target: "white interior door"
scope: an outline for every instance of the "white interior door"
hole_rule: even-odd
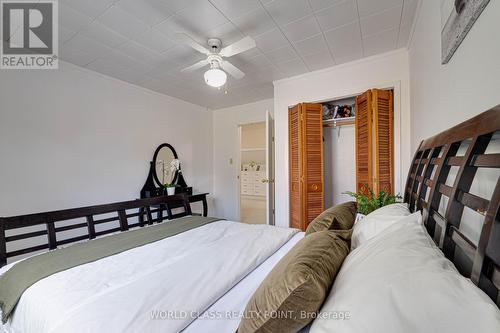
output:
[[[267,225],[275,225],[274,213],[275,211],[275,181],[274,183],[275,175],[274,165],[275,163],[274,159],[275,154],[274,153],[275,149],[274,140],[274,120],[271,113],[267,110],[266,123],[266,162],[267,184],[266,194],[267,206]]]

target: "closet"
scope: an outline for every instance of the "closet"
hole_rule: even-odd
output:
[[[372,89],[360,95],[319,103],[301,103],[289,109],[289,187],[290,227],[305,230],[310,222],[326,208],[352,199],[343,193],[347,191],[361,191],[366,193],[370,187],[375,192],[382,190],[393,193],[393,94],[391,90]]]
[[[290,211],[290,227],[305,230],[310,222],[321,213],[324,209],[323,145],[322,108],[321,104],[316,104],[302,103],[289,109],[289,165]]]

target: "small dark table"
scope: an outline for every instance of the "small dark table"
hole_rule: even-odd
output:
[[[157,217],[156,221],[161,221],[163,218],[163,210],[166,210],[169,217],[170,215],[173,219],[184,216],[184,213],[172,214],[172,209],[181,208],[183,207],[182,203],[178,203],[172,203],[166,206],[165,205],[157,206],[156,207],[160,208],[157,213]],[[189,194],[188,199],[190,203],[197,202],[202,202],[203,206],[203,213],[201,214],[192,213],[192,215],[200,215],[206,217],[208,216],[208,212],[207,195],[210,193],[198,193],[196,194]],[[139,208],[139,222],[144,225],[144,208]]]

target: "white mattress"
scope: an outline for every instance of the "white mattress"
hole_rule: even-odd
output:
[[[206,311],[200,315],[200,318],[191,323],[183,332],[186,333],[234,333],[238,327],[240,320],[239,316],[243,313],[247,303],[260,284],[277,263],[291,250],[296,243],[304,237],[305,233],[301,232],[296,234],[284,245],[276,252],[243,279],[223,296]]]

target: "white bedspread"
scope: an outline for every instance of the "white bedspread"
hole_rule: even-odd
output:
[[[191,323],[182,333],[234,333],[238,327],[247,304],[261,283],[276,265],[304,236],[305,232],[299,232],[292,237],[288,242],[236,285],[215,303],[211,306],[196,320]]]
[[[169,238],[55,274],[38,282],[26,290],[21,298],[11,319],[3,328],[6,332],[21,333],[139,332],[178,332],[184,328],[242,279],[286,243],[297,231],[292,229],[280,228],[263,225],[249,225],[226,221],[219,221]]]

